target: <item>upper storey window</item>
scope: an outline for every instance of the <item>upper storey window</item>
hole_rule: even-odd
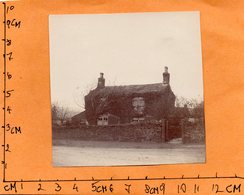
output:
[[[137,114],[143,114],[143,112],[145,108],[145,102],[143,97],[135,97],[134,99],[133,97],[132,104],[132,105]]]

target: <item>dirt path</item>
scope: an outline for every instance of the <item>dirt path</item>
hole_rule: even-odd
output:
[[[53,166],[103,166],[128,165],[165,164],[188,163],[205,163],[205,145],[185,145],[177,143],[142,143],[120,142],[107,142],[89,141],[67,140],[53,140]]]

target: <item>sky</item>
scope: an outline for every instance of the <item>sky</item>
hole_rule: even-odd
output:
[[[200,17],[200,13],[196,11],[194,12],[168,12],[146,13],[99,14],[83,14],[49,15],[50,65],[51,89],[51,102],[55,102],[69,108],[74,111],[82,111],[84,104],[84,95],[97,86],[97,79],[102,71],[106,80],[106,85],[120,85],[143,84],[159,83],[163,81],[162,74],[164,70],[164,66],[167,66],[170,74],[170,85],[175,95],[181,97],[190,98],[203,99],[202,57],[201,48]]]

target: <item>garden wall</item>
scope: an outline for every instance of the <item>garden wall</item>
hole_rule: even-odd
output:
[[[186,120],[183,121],[182,126],[183,124],[182,133],[182,139],[183,143],[204,143],[205,141],[205,133],[204,122],[203,118],[199,118],[197,119],[193,119],[192,121]]]
[[[183,143],[205,143],[205,138],[204,123],[203,119],[194,119],[190,120],[186,120],[172,121],[168,120],[161,123],[152,123],[130,124],[119,125],[99,126],[83,126],[79,128],[53,127],[53,139],[74,139],[83,140],[106,141],[117,141],[140,142],[164,142],[169,141],[172,139],[183,137],[182,138]]]
[[[149,123],[143,124],[145,123],[141,124],[131,124],[121,125],[99,126],[86,126],[74,129],[60,128],[53,128],[53,138],[68,139],[94,140],[99,141],[131,141],[142,142],[146,141],[151,142],[161,142],[165,140],[164,136],[165,134],[163,130],[162,132],[162,124]]]

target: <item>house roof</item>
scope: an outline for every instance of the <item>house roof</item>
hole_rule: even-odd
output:
[[[86,119],[85,111],[84,111],[80,113],[75,115],[71,118],[72,120],[79,119]]]
[[[100,115],[100,117],[105,115],[111,117],[119,119],[119,117],[113,114],[108,113],[104,113]]]
[[[91,91],[92,92],[88,93],[96,96],[97,95],[105,96],[110,95],[127,95],[136,94],[155,93],[165,93],[169,91],[171,91],[170,85],[166,84],[163,85],[162,83],[157,83],[153,84],[135,85],[116,86],[107,86],[103,88],[99,89],[98,88]]]

